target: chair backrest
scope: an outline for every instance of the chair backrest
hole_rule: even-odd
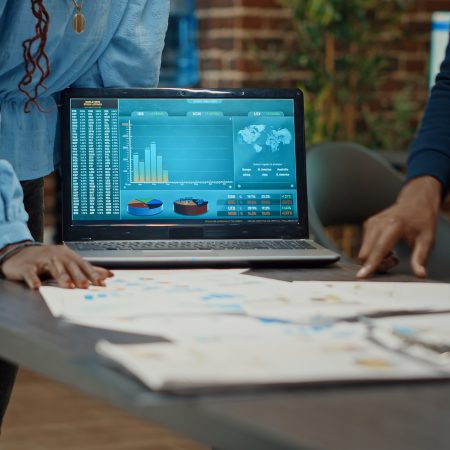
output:
[[[307,165],[308,195],[309,203],[315,210],[323,226],[345,224],[359,224],[367,218],[392,204],[395,200],[403,182],[403,177],[390,166],[388,162],[374,152],[358,144],[343,142],[321,144],[307,151]]]
[[[370,216],[388,207],[395,201],[403,182],[403,176],[391,167],[387,161],[378,154],[358,144],[347,142],[337,142],[318,145],[307,151],[308,203],[310,231],[315,240],[326,247],[339,252],[337,246],[326,234],[325,227],[330,225],[361,224]],[[441,280],[450,279],[450,222],[443,217],[439,217],[436,244],[430,257],[429,266],[430,277]],[[410,252],[405,244],[400,244],[395,248],[402,261],[401,268],[403,272],[408,265]]]

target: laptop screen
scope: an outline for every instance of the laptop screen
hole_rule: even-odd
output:
[[[71,98],[69,115],[70,127],[71,203],[72,223],[78,225],[115,223],[124,224],[169,224],[200,222],[204,224],[298,222],[296,158],[296,143],[293,99],[218,98]]]

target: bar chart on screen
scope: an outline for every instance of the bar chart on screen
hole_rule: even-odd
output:
[[[143,161],[138,152],[131,152],[132,158],[130,161],[131,165],[129,170],[130,176],[130,183],[169,183],[169,171],[163,169],[163,156],[157,155],[156,148],[156,143],[152,142],[149,147],[144,147],[144,159]]]
[[[206,188],[219,185],[224,187],[232,186],[234,179],[234,167],[232,133],[230,133],[231,121],[225,117],[210,116],[203,120],[188,116],[178,117],[152,113],[145,111],[134,111],[128,120],[121,123],[121,144],[126,170],[126,182],[129,186],[147,184],[157,185],[161,188],[179,187],[185,185],[198,185]]]

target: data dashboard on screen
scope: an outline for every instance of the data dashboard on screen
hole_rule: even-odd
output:
[[[70,100],[70,130],[72,217],[73,222],[165,223],[200,221],[207,223],[298,221],[297,205],[296,142],[294,116],[294,101],[290,99],[166,99],[144,98],[116,99],[112,98],[86,99],[79,98]]]

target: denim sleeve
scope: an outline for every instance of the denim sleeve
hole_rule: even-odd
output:
[[[0,160],[0,249],[9,244],[25,240],[33,240],[27,225],[28,216],[24,208],[23,201],[23,194],[21,186],[16,176],[10,163],[5,160]]]
[[[428,175],[432,176],[439,180],[443,187],[443,197],[449,192],[450,184],[450,42],[447,47],[446,54],[430,96],[417,136],[410,146],[410,153],[408,161],[408,168],[407,179],[411,179],[419,176]]]

